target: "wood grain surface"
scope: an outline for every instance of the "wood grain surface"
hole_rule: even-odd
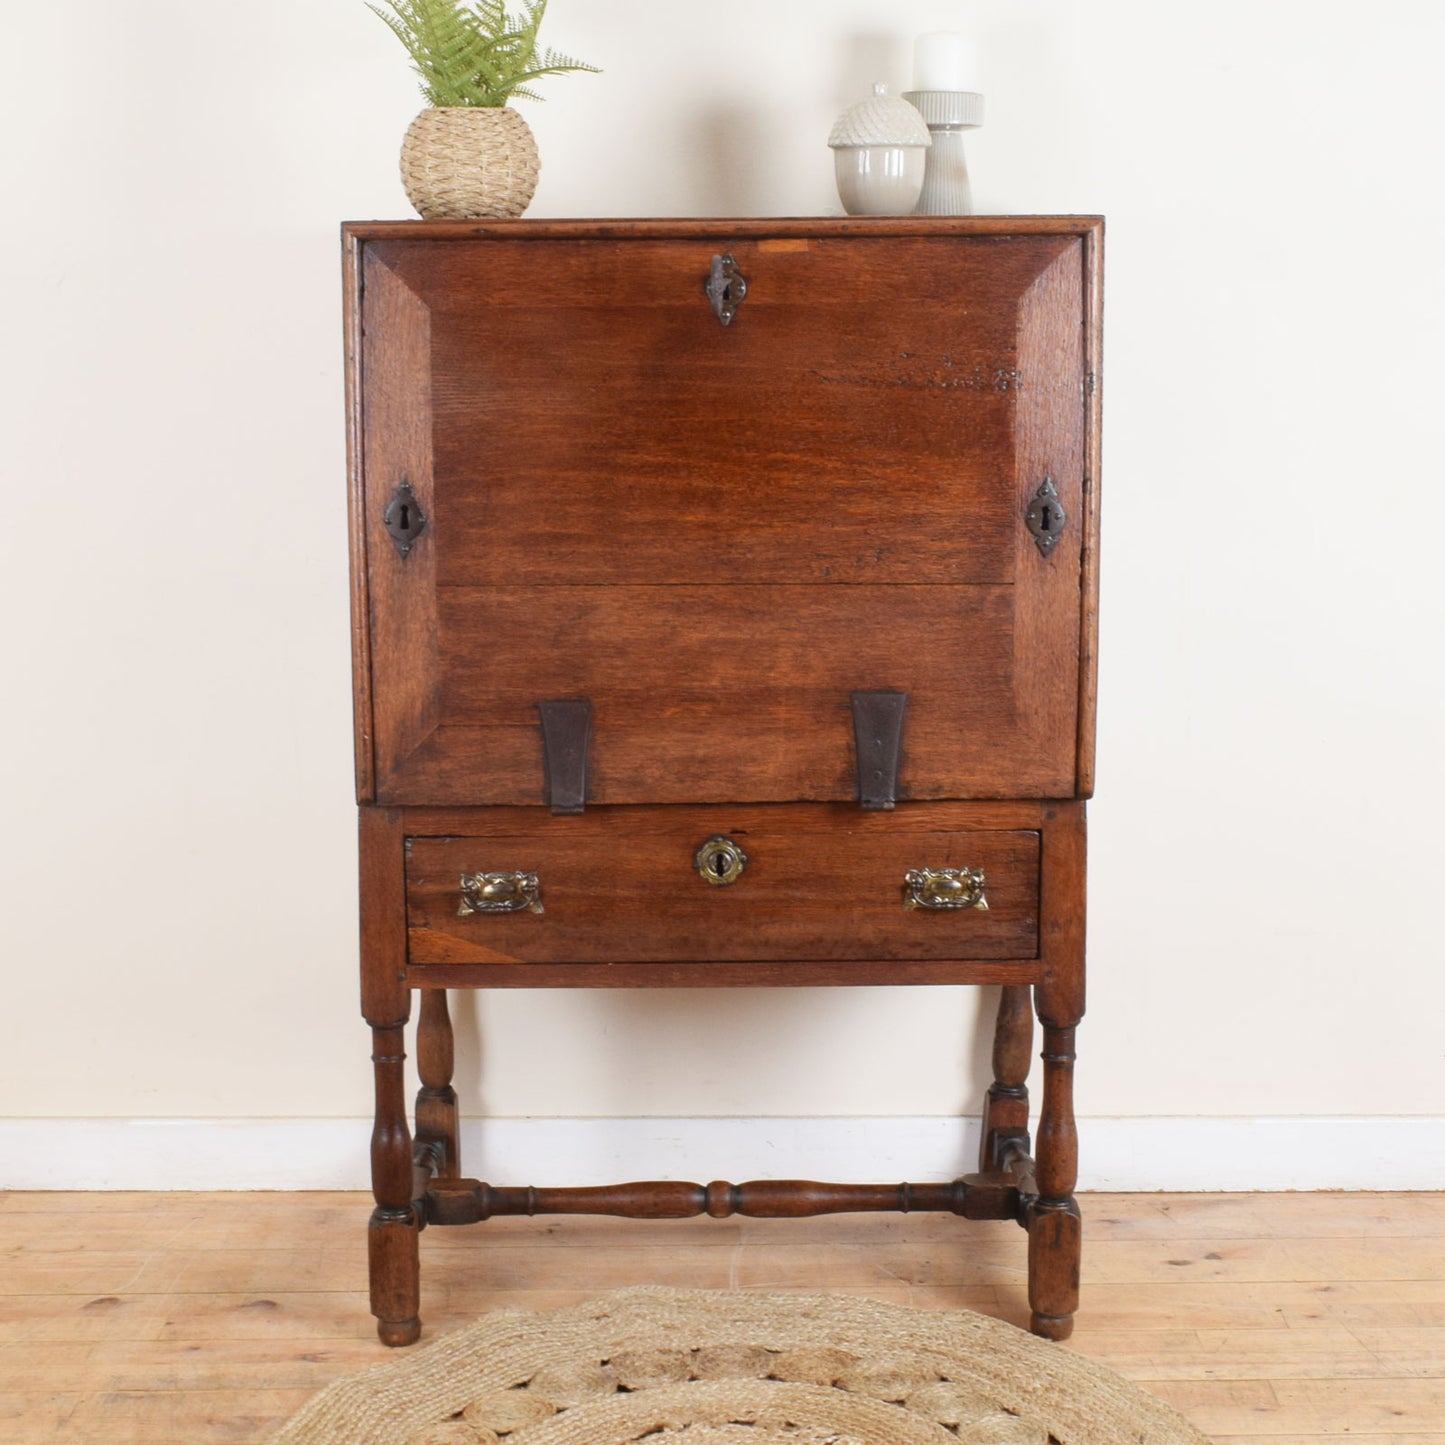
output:
[[[788,826],[793,809],[778,809],[769,827],[731,832],[749,859],[740,878],[725,887],[706,883],[694,866],[698,848],[721,827],[700,831],[689,816],[678,822],[658,809],[654,831],[614,841],[604,810],[591,812],[592,828],[557,838],[544,825],[511,837],[412,837],[408,842],[409,959],[411,963],[725,962],[741,960],[1031,959],[1037,954],[1039,835],[1031,832],[967,833],[868,830],[796,835]],[[905,909],[904,877],[911,868],[980,868],[985,874],[988,911]],[[545,913],[459,914],[461,876],[490,871],[536,873]]]
[[[560,695],[591,696],[598,710],[593,802],[843,799],[853,792],[834,691],[907,689],[914,746],[901,786],[913,797],[1071,796],[1080,789],[1093,685],[1080,675],[1081,630],[1091,605],[1080,580],[1094,514],[1084,495],[1094,343],[1087,314],[1095,228],[1066,220],[1053,232],[944,224],[865,231],[824,222],[720,240],[710,225],[448,232],[347,228],[364,253],[351,310],[365,319],[351,405],[362,479],[354,495],[371,593],[360,596],[358,737],[372,740],[358,783],[383,801],[408,804],[537,803],[535,702]],[[729,245],[749,279],[749,297],[733,326],[720,328],[700,292],[714,246]],[[1071,522],[1051,556],[1040,557],[1021,517],[1045,477],[1054,482]],[[410,483],[430,523],[405,560],[396,556],[380,519],[399,481]]]
[[[376,1342],[365,1300],[364,1194],[11,1193],[0,1198],[0,1436],[10,1445],[144,1441],[162,1445],[259,1445],[325,1384],[394,1356]],[[1445,1195],[1300,1193],[1273,1195],[1086,1195],[1085,1308],[1068,1348],[1108,1365],[1180,1410],[1219,1445],[1440,1445],[1445,1438]],[[922,1307],[969,1308],[1022,1325],[1029,1319],[1016,1227],[921,1214],[830,1216],[806,1223],[741,1218],[646,1222],[587,1217],[494,1220],[468,1229],[426,1231],[421,1250],[438,1266],[428,1273],[425,1342],[501,1307],[543,1309],[580,1302],[606,1289],[642,1284],[850,1293]]]
[[[406,987],[431,989],[421,1028],[420,1172],[457,1169],[444,987],[991,982],[1034,987],[1046,1058],[1037,1170],[1021,1138],[1023,1028],[1004,1010],[990,1122],[1001,1175],[1027,1220],[1033,1328],[1058,1340],[1070,1331],[1080,1276],[1072,1070],[1083,978],[1084,797],[1092,787],[1096,604],[1100,221],[1077,217],[344,227],[358,799],[362,800],[363,1000],[376,1040],[372,1301],[384,1342],[406,1343],[417,1331],[416,1219],[406,1206],[409,1138],[401,1086]],[[840,808],[860,796],[851,696],[880,691],[908,695],[893,814]],[[538,707],[585,705],[591,728],[581,817],[549,819]],[[982,868],[989,911],[904,910],[902,877],[910,868]],[[539,874],[546,912],[487,915],[459,908],[462,875],[515,871]],[[690,863],[704,837],[736,829],[751,863],[732,887],[710,888]],[[703,293],[708,269],[727,251],[749,283],[744,308],[723,328]],[[397,547],[384,519],[399,494],[426,519],[421,532]],[[1036,540],[1024,520],[1045,493],[1062,509],[1062,529]],[[992,824],[967,805],[997,799]]]

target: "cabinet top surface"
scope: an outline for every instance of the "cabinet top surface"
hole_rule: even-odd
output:
[[[342,224],[343,235],[353,240],[456,240],[504,237],[511,239],[577,236],[607,236],[688,237],[723,233],[735,236],[918,236],[1099,235],[1105,223],[1101,215],[966,216],[962,217],[899,216],[895,217],[677,218],[652,219],[637,218],[459,221],[350,221]]]

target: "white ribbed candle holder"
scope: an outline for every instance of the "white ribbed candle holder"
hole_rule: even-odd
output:
[[[904,93],[903,98],[919,111],[930,133],[933,143],[928,151],[922,192],[914,213],[932,215],[965,215],[973,213],[971,191],[964,148],[964,132],[983,125],[984,96],[975,92],[913,91]]]

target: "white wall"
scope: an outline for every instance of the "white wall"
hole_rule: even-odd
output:
[[[1442,313],[1436,76],[1445,30],[1437,4],[1218,0],[1205,10],[1133,0],[972,3],[736,0],[722,11],[699,0],[552,0],[545,36],[606,72],[552,80],[531,118],[545,158],[534,216],[836,214],[826,136],[835,113],[877,79],[906,83],[911,37],[928,28],[971,29],[984,47],[989,124],[971,140],[978,209],[1107,214],[1103,644],[1098,798],[1092,813],[1091,1013],[1080,1035],[1079,1108],[1085,1116],[1445,1116],[1439,819],[1445,811],[1438,508]],[[5,1047],[0,1048],[0,1116],[350,1118],[370,1110],[368,1044],[357,1009],[337,221],[407,215],[394,157],[417,100],[401,51],[359,0],[256,0],[245,6],[81,0],[9,15],[0,59],[3,549]],[[986,1057],[974,995],[961,990],[498,994],[460,1009],[461,1087],[471,1105],[505,1115],[945,1115],[972,1104]]]

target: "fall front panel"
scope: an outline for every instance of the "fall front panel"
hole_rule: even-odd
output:
[[[848,692],[892,687],[910,693],[902,797],[1066,795],[1074,791],[1079,549],[1076,533],[1043,558],[1022,521],[1031,494],[1047,475],[1076,512],[1083,411],[1077,238],[797,238],[730,242],[717,240],[494,240],[373,244],[366,367],[368,416],[367,495],[373,629],[386,641],[373,660],[379,798],[395,802],[541,802],[537,701],[587,695],[598,714],[590,802],[841,799],[854,795]],[[750,286],[740,313],[724,328],[707,305],[701,282],[718,247],[733,253]],[[379,515],[403,471],[427,527],[403,557]]]

